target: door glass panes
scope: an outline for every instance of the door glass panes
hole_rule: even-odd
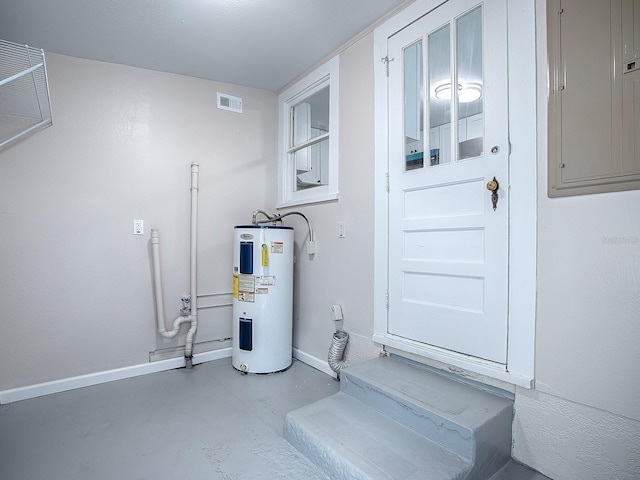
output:
[[[428,35],[428,80],[429,102],[429,143],[430,147],[429,165],[434,166],[451,162],[451,98],[450,25],[448,24]]]
[[[404,104],[405,170],[411,170],[418,169],[424,166],[423,103],[423,88],[422,39],[403,49],[404,83]]]
[[[291,137],[289,153],[293,158],[296,169],[295,174],[295,191],[302,190],[328,184],[329,140],[329,113],[330,87],[326,86],[306,97],[301,101],[291,107]]]
[[[483,118],[483,43],[482,20],[482,8],[478,7],[457,20],[456,29],[456,65],[458,89],[458,119],[458,160],[481,156],[483,152],[484,123]]]

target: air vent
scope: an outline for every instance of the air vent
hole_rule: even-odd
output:
[[[220,109],[226,110],[238,113],[242,113],[242,100],[241,98],[218,92],[217,93],[217,107]]]

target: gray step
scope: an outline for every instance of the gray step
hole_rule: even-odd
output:
[[[470,463],[439,445],[387,417],[373,408],[342,392],[287,414],[284,426],[284,438],[323,470],[331,479],[366,480],[388,479],[409,480],[450,480],[467,478],[472,467]]]
[[[463,383],[419,365],[396,357],[381,357],[344,369],[341,373],[341,391],[372,407],[419,434],[441,445],[469,462],[474,467],[466,479],[487,479],[509,461],[511,445],[512,400]]]
[[[523,465],[513,460],[511,460],[501,469],[488,480],[551,480],[550,478]]]

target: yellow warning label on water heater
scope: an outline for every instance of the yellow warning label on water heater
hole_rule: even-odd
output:
[[[266,268],[269,264],[269,257],[267,244],[262,244],[261,247],[261,266]]]
[[[238,299],[239,282],[238,273],[234,273],[233,276],[233,298]]]

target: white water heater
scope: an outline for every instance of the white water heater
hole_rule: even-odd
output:
[[[232,366],[240,371],[250,373],[270,373],[285,370],[292,364],[293,271],[294,232],[292,227],[259,225],[234,226],[233,277],[233,293]]]

